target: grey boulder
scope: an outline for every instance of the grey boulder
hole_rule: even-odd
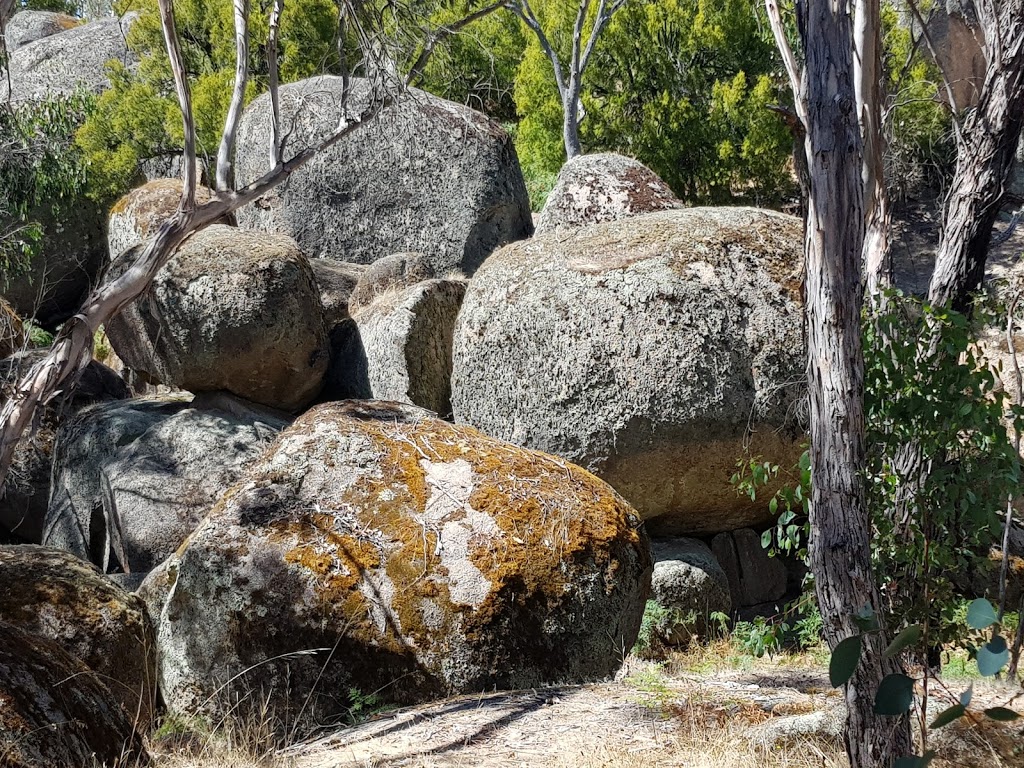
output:
[[[378,260],[367,267],[351,293],[348,309],[353,312],[372,303],[376,299],[384,294],[402,290],[425,280],[431,279],[437,276],[421,253],[395,253]]]
[[[0,497],[0,543],[41,543],[51,487],[54,441],[60,424],[79,410],[93,403],[112,400],[122,400],[130,396],[130,391],[124,381],[113,370],[92,360],[83,372],[70,397],[59,397],[43,406],[36,429],[22,437],[15,449],[10,470],[5,480]],[[47,349],[25,351],[0,361],[0,407],[4,403],[22,376],[47,355]]]
[[[654,562],[652,581],[652,599],[663,609],[665,617],[656,628],[661,639],[669,645],[687,645],[694,639],[707,639],[712,623],[710,618],[713,613],[731,614],[732,606],[729,583],[726,574],[707,545],[698,540],[685,538],[651,542]]]
[[[69,95],[81,88],[97,93],[107,89],[110,85],[106,70],[108,61],[117,60],[133,67],[138,58],[127,48],[126,37],[138,14],[131,13],[121,18],[101,18],[34,41],[21,46],[9,55],[9,78],[0,78],[0,101],[10,100],[14,102],[45,99],[52,96]]]
[[[107,323],[106,332],[115,351],[125,365],[154,381],[193,392],[223,390],[264,405],[294,412],[311,402],[320,391],[328,367],[329,349],[323,308],[310,264],[289,237],[240,230],[216,224],[194,234],[159,272],[149,291]],[[130,249],[111,268],[122,271],[136,253]]]
[[[183,189],[183,181],[177,178],[160,178],[148,182],[124,195],[111,208],[108,219],[107,232],[108,253],[111,260],[116,259],[127,250],[145,243],[167,219],[175,213],[179,205]],[[211,200],[212,190],[199,185],[196,190],[196,203],[203,204]]]
[[[154,632],[141,600],[128,593],[98,572],[95,568],[67,552],[36,546],[2,546],[0,550],[0,614],[5,622],[54,641],[83,662],[101,678],[140,732],[147,731],[155,714],[156,694],[156,648]]]
[[[713,538],[711,547],[714,554],[727,576],[735,607],[750,607],[782,599],[787,591],[788,572],[781,558],[771,557],[761,543],[761,536],[751,529],[740,529],[735,531],[720,533]]]
[[[147,755],[140,736],[134,731],[131,719],[111,691],[85,663],[48,638],[27,631],[0,620],[0,731],[0,750],[5,768],[93,768],[97,765],[146,764]]]
[[[370,304],[353,309],[352,318],[332,331],[332,360],[324,393],[324,399],[373,398],[413,404],[447,417],[451,411],[452,334],[466,288],[465,282],[454,280],[427,280],[402,290],[394,290],[379,295]]]
[[[199,523],[223,492],[238,480],[287,422],[278,415],[226,395],[205,395],[190,402],[187,396],[141,399],[100,405],[84,410],[64,424],[58,434],[54,451],[54,488],[47,513],[44,543],[70,552],[107,570],[119,569],[131,573],[147,572],[171,555]]]
[[[533,230],[527,193],[512,141],[500,126],[479,113],[412,88],[381,114],[308,162],[273,192],[236,212],[240,227],[292,235],[308,256],[367,264],[395,252],[421,251],[438,275],[457,268],[469,274],[499,245],[529,236]],[[289,133],[291,150],[297,151],[334,133],[340,120],[343,79],[325,75],[289,84],[280,89],[283,125]],[[264,94],[247,107],[238,130],[237,182],[247,184],[269,170],[270,98]],[[363,79],[353,79],[347,113],[357,115],[369,105],[371,88]]]
[[[7,49],[10,53],[24,45],[68,30],[81,24],[81,20],[66,14],[49,11],[23,10],[17,13],[7,21],[4,32]]]
[[[601,678],[613,672],[636,637],[649,586],[650,556],[646,537],[630,507],[608,485],[562,460],[493,440],[472,429],[448,424],[417,408],[378,401],[348,402],[316,406],[287,428],[242,481],[227,492],[182,548],[149,578],[159,580],[149,597],[161,605],[158,630],[162,692],[173,713],[244,716],[266,702],[271,717],[286,718],[298,732],[346,712],[349,691],[374,692],[383,703],[413,703],[463,693]]]
[[[324,310],[326,324],[329,332],[349,317],[349,303],[351,295],[367,268],[365,265],[342,262],[319,258],[310,260],[314,276]]]
[[[454,332],[452,394],[454,418],[501,439],[559,455],[590,470],[616,488],[646,518],[653,536],[713,533],[771,521],[768,504],[739,496],[730,483],[737,459],[750,454],[787,466],[797,463],[803,431],[799,417],[806,390],[801,292],[803,226],[796,217],[750,208],[698,208],[664,211],[586,227],[564,235],[556,233],[507,246],[492,256],[471,280]]]
[[[591,224],[617,220],[646,213],[684,207],[667,184],[650,169],[638,161],[615,153],[579,155],[564,164],[539,216],[536,229],[537,235],[564,230],[570,230]]]

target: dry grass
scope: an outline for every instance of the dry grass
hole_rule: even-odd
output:
[[[828,686],[821,653],[786,654],[759,660],[740,654],[726,641],[675,653],[660,664],[629,658],[618,681],[600,684],[462,697],[377,715],[366,722],[282,751],[272,750],[269,731],[257,722],[178,742],[189,749],[176,752],[165,750],[153,764],[158,768],[526,768],[844,768],[848,764],[835,729],[823,728],[779,739],[779,726],[800,718],[832,718],[842,697]],[[935,766],[1024,766],[1024,730],[1020,725],[983,722],[979,727],[965,721],[945,730],[936,741],[942,757]],[[1006,688],[980,682],[974,694],[983,707],[1007,700]]]

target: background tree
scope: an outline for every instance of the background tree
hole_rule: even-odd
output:
[[[742,0],[631,0],[609,22],[584,79],[583,102],[587,116],[580,126],[582,142],[593,151],[619,151],[635,157],[652,167],[681,198],[694,202],[724,202],[739,199],[765,204],[787,199],[795,191],[787,168],[793,142],[781,120],[768,107],[784,100],[778,86],[779,56],[748,1]],[[561,102],[548,61],[537,41],[529,40],[516,78],[515,97],[521,120],[515,141],[527,175],[556,174],[564,160]],[[567,15],[562,4],[534,2],[538,15],[554,7]],[[550,38],[556,50],[567,41],[554,35]],[[565,17],[551,27],[564,29],[572,20]]]

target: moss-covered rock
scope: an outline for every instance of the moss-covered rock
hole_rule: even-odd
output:
[[[281,722],[321,722],[344,715],[353,691],[376,694],[383,702],[410,703],[458,693],[600,678],[613,672],[636,637],[650,581],[651,561],[647,539],[634,512],[611,488],[587,472],[553,457],[493,440],[471,428],[453,426],[418,408],[379,401],[347,401],[314,407],[283,432],[245,480],[229,490],[174,557],[153,573],[142,589],[154,603],[162,602],[158,628],[162,693],[172,712],[219,714],[234,706],[257,707],[266,699]]]
[[[156,693],[156,649],[154,632],[141,601],[99,573],[95,568],[67,552],[32,545],[0,547],[0,616],[5,622],[54,641],[93,671],[121,704],[128,719],[142,732],[148,731],[154,712]]]
[[[180,178],[162,178],[150,181],[124,195],[111,207],[107,227],[108,252],[110,259],[115,259],[130,248],[145,243],[167,219],[175,213],[179,205],[184,185]],[[210,201],[213,191],[200,185],[196,190],[196,200],[199,205]]]

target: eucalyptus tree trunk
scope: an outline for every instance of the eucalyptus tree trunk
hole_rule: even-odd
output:
[[[981,0],[975,5],[985,37],[984,48],[987,65],[977,107],[967,115],[958,133],[957,163],[947,199],[937,258],[929,289],[929,301],[936,305],[947,305],[961,312],[968,311],[971,294],[981,288],[993,227],[999,212],[1024,119],[1024,0]]]
[[[861,340],[861,260],[865,228],[863,212],[862,149],[854,89],[853,48],[849,0],[815,1],[798,4],[806,60],[806,145],[810,182],[805,244],[808,369],[811,428],[811,563],[826,638],[831,648],[859,631],[854,616],[867,604],[878,613],[879,599],[870,563],[869,520],[862,475],[865,466],[864,367]],[[873,711],[874,696],[884,675],[899,671],[882,657],[882,636],[866,637],[860,666],[845,691],[848,714],[846,746],[851,768],[887,768],[911,751],[909,719],[878,716]]]

